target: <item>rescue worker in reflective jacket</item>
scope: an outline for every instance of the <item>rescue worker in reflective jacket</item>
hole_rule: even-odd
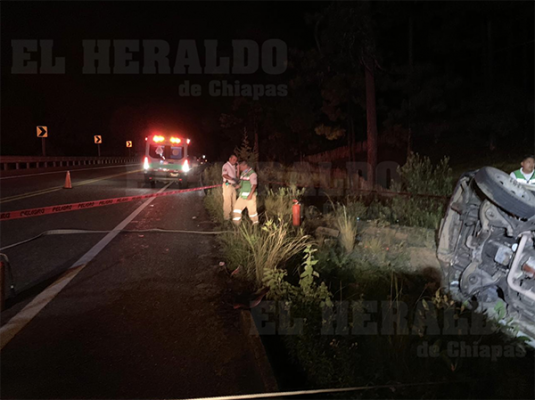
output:
[[[530,155],[525,157],[521,164],[521,168],[511,173],[510,176],[518,181],[518,182],[529,185],[535,185],[535,171],[534,173],[535,165],[535,155]]]
[[[234,207],[232,220],[235,225],[240,225],[243,210],[247,209],[249,217],[254,225],[259,223],[257,208],[257,196],[256,191],[258,180],[256,172],[250,167],[246,161],[241,161],[239,166],[241,171],[239,193]]]
[[[239,182],[237,177],[236,166],[238,158],[233,154],[229,157],[229,161],[223,165],[222,170],[222,174],[223,182],[222,186],[223,192],[223,206],[224,220],[229,221],[231,217],[231,214],[235,204],[236,198],[236,188]]]

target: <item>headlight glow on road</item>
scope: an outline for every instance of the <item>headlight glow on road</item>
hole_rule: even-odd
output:
[[[183,167],[184,168],[182,168],[184,172],[188,172],[190,169],[189,163],[187,159],[184,162]]]

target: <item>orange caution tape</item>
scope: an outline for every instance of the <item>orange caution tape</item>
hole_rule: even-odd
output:
[[[77,203],[57,205],[38,208],[12,211],[0,213],[0,221],[10,220],[24,218],[34,217],[65,212],[81,210],[110,205],[123,203],[157,197],[172,195],[180,193],[191,192],[219,187],[221,185],[213,185],[194,188],[169,191],[159,193],[135,196],[97,200]]]

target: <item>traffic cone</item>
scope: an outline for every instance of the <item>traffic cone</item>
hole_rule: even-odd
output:
[[[67,171],[65,181],[64,189],[72,189],[71,179],[70,175],[70,171]]]

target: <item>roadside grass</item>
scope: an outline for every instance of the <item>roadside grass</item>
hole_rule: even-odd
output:
[[[286,182],[286,178],[288,167],[282,165],[278,163],[272,162],[264,162],[260,167],[257,172],[260,181],[265,183],[274,182]]]
[[[341,247],[344,250],[345,254],[350,254],[354,249],[357,238],[357,218],[354,214],[352,209],[342,204],[333,204],[331,200],[331,206],[333,211],[325,216],[325,219],[328,225],[338,230],[339,234],[338,240]]]
[[[202,181],[204,185],[214,185],[222,183],[222,169],[223,163],[215,163],[208,166],[203,170],[202,177]]]
[[[302,189],[298,189],[294,184],[287,188],[279,188],[278,190],[268,189],[266,194],[263,199],[263,203],[265,211],[265,215],[266,219],[280,219],[286,223],[290,222],[292,218],[292,208],[294,199],[299,200],[306,190]]]
[[[316,296],[314,301],[309,301],[301,289],[301,284],[292,286],[284,281],[285,273],[280,273],[271,285],[277,287],[272,298],[283,302],[288,306],[292,321],[299,321],[299,331],[282,337],[291,359],[307,375],[309,388],[368,386],[402,383],[415,385],[400,388],[376,389],[358,393],[344,393],[342,398],[521,398],[532,393],[531,378],[533,370],[533,353],[519,340],[506,334],[512,328],[499,325],[467,309],[465,305],[456,302],[432,285],[425,276],[378,265],[372,274],[365,263],[351,261],[351,265],[359,272],[355,278],[356,285],[341,298],[345,303],[331,303],[337,296],[329,291]],[[313,259],[308,263],[314,265],[313,276],[316,288],[323,287],[320,283],[320,261]],[[466,356],[467,350],[475,355]]]
[[[244,272],[237,275],[247,281],[252,291],[262,287],[269,288],[268,298],[283,305],[284,316],[279,308],[274,309],[275,321],[289,321],[279,333],[293,369],[303,372],[310,388],[393,385],[389,388],[324,396],[330,398],[533,398],[532,376],[535,372],[533,351],[525,346],[522,338],[514,338],[516,328],[511,324],[502,326],[470,310],[467,305],[456,302],[440,289],[439,271],[413,270],[408,247],[433,248],[436,229],[443,213],[443,200],[400,196],[393,199],[346,198],[345,204],[330,202],[330,213],[307,208],[304,229],[296,229],[290,225],[292,201],[296,188],[267,192],[263,200],[267,220],[263,227],[254,227],[246,220],[235,232],[219,235],[225,258],[231,270],[240,267]],[[437,166],[416,155],[399,172],[402,179],[396,190],[448,197],[453,184],[452,173],[446,158]],[[319,226],[326,226],[339,230],[339,237],[315,240],[309,233]],[[222,209],[215,199],[206,200],[209,211]],[[347,306],[347,320],[342,316]],[[395,387],[396,383],[413,385]]]
[[[223,255],[228,268],[233,271],[239,268],[245,271],[245,279],[254,282],[256,273],[255,272],[252,254],[248,245],[243,235],[244,230],[252,230],[252,225],[244,221],[240,229],[221,234],[217,237],[222,247]]]
[[[204,205],[212,219],[219,224],[223,224],[224,220],[223,211],[223,194],[222,187],[217,187],[209,190],[203,200]]]
[[[348,212],[355,218],[362,220],[379,220],[389,224],[436,229],[439,225],[446,205],[453,188],[453,178],[452,171],[449,165],[449,161],[446,157],[438,165],[433,165],[429,158],[420,156],[416,154],[412,154],[405,165],[397,168],[400,181],[392,183],[390,191],[400,193],[394,197],[382,195],[380,192],[372,195],[346,196],[345,201]]]
[[[303,252],[311,240],[310,236],[304,234],[302,229],[292,229],[288,224],[281,220],[267,220],[262,226],[254,225],[244,220],[236,231],[220,235],[220,239],[223,246],[225,256],[230,268],[235,269],[239,267],[244,270],[244,274],[239,274],[251,283],[253,290],[261,287],[266,272],[275,268],[283,268],[291,258]]]
[[[439,164],[433,165],[429,158],[420,156],[412,153],[408,158],[406,164],[398,168],[398,173],[401,181],[392,185],[392,190],[396,192],[408,192],[411,196],[401,195],[385,201],[383,205],[377,205],[375,209],[370,206],[370,214],[377,213],[375,217],[393,223],[409,226],[437,228],[443,215],[447,199],[451,194],[454,184],[453,177],[448,158],[442,159]],[[420,195],[443,196],[443,198],[435,197],[426,197]],[[373,219],[373,215],[368,215]]]

